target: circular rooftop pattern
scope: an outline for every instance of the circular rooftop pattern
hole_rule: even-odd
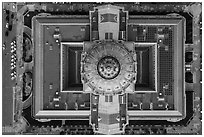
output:
[[[109,80],[114,78],[117,77],[120,71],[120,64],[117,59],[111,56],[106,56],[101,59],[99,61],[97,65],[97,70],[99,74],[102,78],[107,79]]]
[[[132,81],[133,83],[135,73],[134,72],[133,58],[127,49],[126,49],[124,44],[118,42],[108,41],[102,41],[104,42],[97,43],[95,44],[84,52],[84,56],[82,60],[83,67],[82,76],[82,80],[84,84],[86,84],[96,93],[102,94],[107,93],[118,93],[125,90],[130,84]]]

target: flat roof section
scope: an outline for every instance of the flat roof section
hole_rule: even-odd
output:
[[[38,16],[33,18],[33,28],[32,35],[35,47],[34,52],[35,56],[34,65],[34,83],[33,110],[33,114],[36,119],[76,119],[87,119],[90,112],[90,94],[79,94],[74,92],[70,93],[60,93],[60,77],[61,69],[60,64],[61,60],[60,55],[60,42],[65,41],[74,42],[78,42],[89,41],[90,36],[89,35],[90,28],[89,27],[89,20],[88,16],[59,16]],[[66,100],[70,98],[72,100]]]
[[[181,16],[176,16],[170,15],[172,16],[130,16],[128,24],[128,40],[133,41],[137,44],[153,43],[156,42],[157,44],[157,66],[158,72],[155,86],[157,87],[158,91],[157,95],[155,94],[148,94],[147,92],[144,94],[139,94],[135,93],[135,95],[129,94],[130,97],[128,101],[128,107],[129,105],[128,114],[131,119],[137,120],[141,118],[150,119],[166,119],[170,121],[178,121],[184,118],[186,114],[185,105],[185,80],[184,60],[184,56],[185,26],[185,19]],[[135,96],[133,100],[131,98]],[[160,108],[162,110],[157,110]]]

